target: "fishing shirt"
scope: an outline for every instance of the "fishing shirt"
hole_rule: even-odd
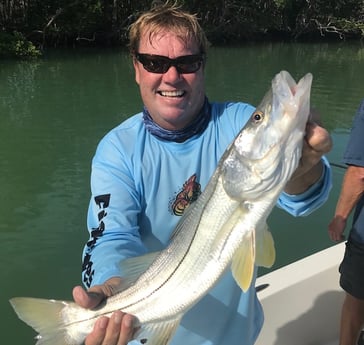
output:
[[[102,283],[114,276],[124,276],[118,264],[125,258],[138,256],[151,251],[162,250],[168,243],[172,232],[184,211],[203,191],[217,166],[219,159],[232,141],[251,116],[255,108],[247,103],[211,103],[211,118],[205,130],[181,143],[163,140],[151,134],[144,125],[142,113],[136,114],[112,130],[100,141],[92,162],[91,183],[92,195],[89,206],[87,220],[90,237],[84,248],[83,257],[82,278],[86,287]],[[246,293],[242,292],[229,270],[211,291],[184,316],[172,340],[171,345],[253,345],[263,324],[263,311],[256,294],[254,280]],[[321,179],[303,194],[294,196],[282,193],[277,204],[294,216],[306,215],[315,210],[326,201],[331,185],[331,171],[327,161],[324,157],[325,168]],[[130,344],[138,344],[135,340]]]
[[[349,141],[344,154],[343,160],[346,164],[355,166],[364,167],[364,101],[363,99],[360,105],[354,118],[350,136]],[[350,237],[355,241],[360,243],[364,243],[364,194],[363,194],[356,205],[355,210],[353,217],[353,222],[352,227],[350,231]]]

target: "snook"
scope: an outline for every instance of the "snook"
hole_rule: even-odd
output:
[[[96,310],[86,310],[71,302],[26,298],[14,298],[10,301],[19,317],[38,332],[37,345],[80,345],[100,315],[109,315],[117,309],[136,315],[141,329],[134,337],[143,344],[159,345],[168,343],[186,311],[201,299],[216,283],[228,267],[232,269],[234,277],[243,291],[247,290],[251,283],[255,265],[271,266],[276,258],[273,241],[266,225],[266,220],[285,185],[299,163],[306,123],[309,115],[310,93],[312,75],[308,74],[296,84],[288,72],[283,71],[276,75],[272,82],[272,86],[245,126],[224,153],[206,188],[197,201],[189,207],[179,223],[167,248],[160,252],[137,258],[125,260],[123,269],[129,273],[128,283],[121,292],[106,300],[104,305]]]

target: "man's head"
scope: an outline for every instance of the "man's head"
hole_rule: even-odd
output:
[[[133,60],[136,81],[139,85],[142,99],[154,121],[163,128],[171,130],[179,130],[191,123],[198,114],[203,105],[205,96],[204,73],[205,58],[208,41],[195,16],[184,11],[175,4],[171,5],[167,3],[154,8],[140,16],[130,28],[130,42],[129,47]]]

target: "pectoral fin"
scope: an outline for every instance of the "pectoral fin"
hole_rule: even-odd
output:
[[[237,283],[245,293],[248,289],[252,280],[254,272],[255,260],[255,231],[249,231],[246,236],[242,244],[239,248],[234,255],[231,267],[233,276]]]
[[[265,222],[261,229],[259,229],[256,235],[256,242],[255,246],[256,250],[256,265],[265,267],[270,268],[274,264],[276,255],[275,250],[274,241],[271,232],[270,232],[266,223]]]
[[[235,254],[233,258],[231,269],[232,269],[233,276],[237,283],[244,292],[247,291],[251,283],[253,277],[255,265],[259,266],[270,267],[275,263],[275,250],[274,241],[271,232],[270,232],[266,223],[265,222],[260,229],[249,231],[246,235],[242,244]]]

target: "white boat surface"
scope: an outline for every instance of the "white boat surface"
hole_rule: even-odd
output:
[[[258,295],[264,310],[265,320],[262,330],[255,345],[338,345],[340,317],[342,305],[345,293],[339,285],[339,275],[338,268],[344,254],[345,244],[342,242],[271,272],[262,276],[258,277],[256,284]]]

